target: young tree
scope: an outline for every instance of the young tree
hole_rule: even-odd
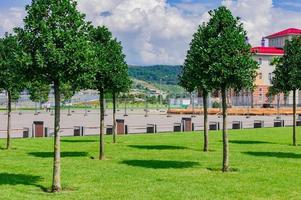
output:
[[[210,91],[210,79],[208,67],[210,63],[207,40],[208,38],[206,26],[205,24],[199,26],[198,31],[194,34],[192,42],[190,44],[190,48],[187,53],[186,59],[182,68],[182,72],[180,76],[180,85],[185,88],[189,92],[193,92],[196,88],[203,98],[204,116],[204,146],[203,150],[206,152],[209,151],[209,147],[208,124],[208,107],[207,103],[208,99],[208,95]]]
[[[301,36],[295,37],[290,41],[286,41],[285,48],[284,46],[285,53],[283,57],[280,57],[273,61],[276,66],[274,73],[274,77],[272,81],[273,89],[279,92],[288,93],[289,91],[293,91],[293,145],[297,147],[296,130],[296,93],[298,89],[301,89]]]
[[[50,85],[44,83],[39,81],[32,81],[34,82],[29,82],[26,87],[30,96],[29,95],[30,100],[36,103],[36,104],[38,103],[42,104],[48,101],[49,97],[50,89],[51,89]],[[36,107],[36,115],[37,113],[37,105]]]
[[[20,69],[22,65],[27,63],[29,60],[25,53],[23,52],[21,47],[17,40],[16,36],[5,34],[5,37],[0,39],[0,91],[5,90],[7,94],[8,99],[7,104],[7,138],[6,149],[11,149],[10,131],[11,133],[11,110],[12,112],[11,106],[12,102],[19,100],[19,95],[23,90],[25,86],[23,73],[20,73]]]
[[[55,102],[54,139],[54,153],[53,176],[52,191],[57,192],[61,191],[61,181],[60,130],[60,110],[62,87],[65,84],[72,85],[71,89],[74,90],[79,86],[84,84],[89,77],[89,66],[88,62],[92,51],[90,47],[87,24],[84,19],[84,15],[77,11],[77,4],[75,0],[33,0],[30,6],[26,6],[27,15],[24,20],[24,28],[16,29],[20,38],[20,40],[29,55],[31,54],[32,64],[25,67],[24,70],[29,80],[43,81],[48,84],[53,86],[54,90]]]
[[[227,92],[231,89],[238,91],[244,89],[251,89],[256,76],[256,71],[258,68],[258,64],[252,57],[250,50],[251,46],[246,41],[247,36],[242,24],[238,18],[233,17],[231,11],[223,6],[215,10],[209,12],[211,18],[207,25],[209,38],[207,38],[209,45],[208,52],[210,52],[210,58],[211,62],[209,66],[209,71],[212,87],[217,90],[221,91],[222,97],[223,132],[223,163],[222,170],[226,173],[229,169],[229,150],[227,128]]]
[[[90,33],[91,41],[94,48],[93,68],[95,76],[92,80],[90,88],[99,91],[100,113],[100,137],[99,156],[99,160],[105,160],[104,147],[104,103],[104,99],[105,93],[110,92],[109,87],[111,83],[111,77],[112,75],[110,69],[110,63],[107,62],[109,50],[109,44],[112,38],[112,34],[110,32],[106,27],[102,26],[102,27],[91,28]]]
[[[116,143],[117,130],[116,125],[116,97],[122,92],[126,92],[130,89],[132,82],[128,74],[128,66],[125,60],[125,55],[123,54],[122,47],[121,43],[119,42],[115,39],[111,39],[111,40],[108,45],[107,56],[107,62],[111,65],[109,65],[111,73],[111,83],[109,86],[109,90],[110,90],[112,94],[113,104],[113,143]]]

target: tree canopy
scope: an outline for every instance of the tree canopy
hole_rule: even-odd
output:
[[[4,38],[0,38],[0,90],[10,91],[14,96],[18,96],[18,94],[24,90],[26,84],[24,75],[21,71],[22,66],[25,66],[30,60],[28,56],[24,53],[16,37],[10,34],[6,33]]]
[[[210,57],[211,62],[209,67],[211,82],[213,88],[219,90],[232,88],[236,90],[247,89],[252,89],[257,72],[258,66],[257,62],[253,59],[250,51],[251,47],[247,42],[247,34],[243,27],[243,25],[238,18],[235,18],[232,14],[230,10],[223,6],[215,10],[209,12],[211,18],[208,24],[208,38]]]

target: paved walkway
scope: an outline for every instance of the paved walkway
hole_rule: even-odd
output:
[[[167,117],[166,111],[162,111],[152,110],[148,113],[148,117],[145,117],[145,112],[141,110],[128,111],[128,116],[124,118],[124,111],[120,110],[117,114],[117,119],[124,119],[127,126],[128,124],[128,133],[145,133],[147,124],[157,124],[157,132],[166,132],[173,131],[174,123],[181,123],[181,119],[184,117],[191,117],[191,115],[174,115]],[[64,110],[61,115],[61,127],[62,135],[73,135],[73,130],[74,126],[81,126],[85,127],[85,134],[88,135],[99,133],[99,115],[98,110],[92,110],[85,115],[85,110],[77,110],[73,112],[71,116],[68,116],[68,112]],[[22,137],[23,128],[29,128],[32,133],[32,125],[34,121],[44,121],[44,126],[49,128],[51,134],[53,130],[54,117],[51,113],[43,111],[38,115],[34,115],[34,111],[23,111],[21,115],[17,112],[12,112],[12,133],[13,137]],[[254,120],[264,120],[264,127],[273,127],[276,116],[251,116],[249,119],[245,116],[229,116],[229,128],[232,128],[232,121],[242,121],[244,128],[252,128],[254,125]],[[4,112],[0,112],[0,138],[6,137],[6,130],[7,116]],[[195,130],[203,130],[203,116],[197,116],[192,118],[195,128]],[[108,109],[105,119],[105,125],[112,125],[112,111]],[[209,116],[209,122],[220,122],[222,125],[222,118],[217,116]],[[292,116],[282,116],[282,119],[285,120],[285,125],[292,125]]]

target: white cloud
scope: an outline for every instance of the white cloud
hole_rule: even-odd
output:
[[[0,10],[0,26],[1,32],[12,32],[13,28],[17,26],[21,26],[22,24],[22,19],[24,18],[25,14],[25,10],[21,8],[15,8],[13,7],[7,10]]]
[[[194,9],[192,15],[185,12],[190,8],[182,4],[177,7],[172,6],[165,0],[114,0],[110,1],[104,0],[83,0],[79,1],[79,9],[87,14],[87,18],[97,25],[107,25],[114,34],[123,44],[127,53],[127,59],[130,64],[182,64],[190,41],[193,33],[196,31],[197,25],[201,23],[206,16],[202,16],[202,11],[198,15]],[[106,13],[104,16],[99,13]]]
[[[212,5],[207,4],[189,0],[182,0],[181,3],[171,5],[165,0],[78,0],[80,10],[87,14],[87,19],[91,21],[96,25],[106,25],[120,41],[122,41],[127,58],[129,64],[141,64],[145,65],[158,64],[182,64],[184,60],[188,46],[193,34],[196,30],[198,25],[209,19],[207,11]],[[301,13],[282,9],[273,6],[273,0],[224,0],[223,4],[230,8],[235,16],[240,16],[244,24],[249,36],[252,45],[259,45],[262,37],[289,27],[301,28]],[[13,27],[22,25],[22,20],[25,14],[24,8],[17,8],[3,9],[0,9],[0,34],[12,31]]]
[[[243,22],[248,33],[249,38],[252,45],[256,46],[260,45],[261,38],[290,27],[301,28],[301,13],[286,10],[279,8],[274,7],[272,0],[226,0],[222,3],[229,8],[230,8],[234,15],[241,17],[242,21]]]

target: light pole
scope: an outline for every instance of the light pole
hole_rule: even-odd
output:
[[[280,94],[278,94],[277,97],[277,119],[281,119],[280,112]]]
[[[148,93],[145,98],[145,117],[148,117],[148,100],[147,102],[148,98]]]
[[[195,95],[194,97],[194,92],[190,95],[192,96],[191,100],[192,98],[192,116],[193,118],[196,117],[195,114],[195,104],[194,99]]]
[[[35,111],[34,115],[38,115],[38,110],[37,105],[38,107],[37,102],[35,102]]]
[[[124,115],[125,117],[128,116],[127,111],[127,98],[125,96],[124,102],[124,106],[125,104],[124,109]]]
[[[250,103],[251,105],[250,96],[250,91],[248,90],[247,94],[248,98],[247,103],[247,114],[246,118],[250,118]]]
[[[87,107],[87,103],[85,101],[85,112],[84,116],[88,116]]]
[[[170,97],[172,96],[168,95],[168,104],[167,117],[171,117],[170,112],[169,114],[170,110],[171,106],[170,107],[171,102],[171,98]]]

